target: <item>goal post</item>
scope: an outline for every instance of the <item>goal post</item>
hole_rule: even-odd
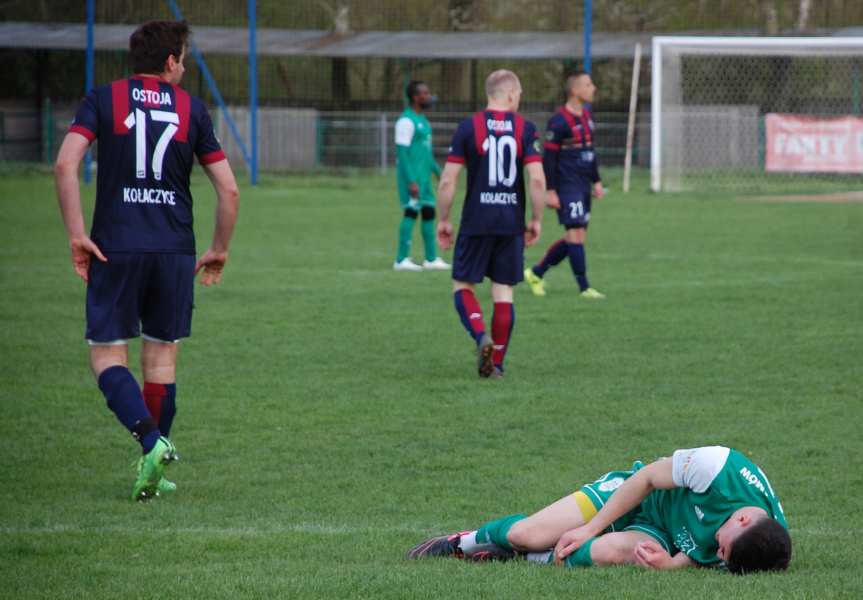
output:
[[[863,121],[861,117],[861,70],[863,66],[863,37],[725,37],[657,36],[652,39],[651,96],[651,190],[671,191],[719,189],[792,191],[809,187],[857,187],[863,186]],[[777,122],[790,127],[798,125],[799,134],[775,134]],[[775,153],[786,151],[794,156],[777,158]]]

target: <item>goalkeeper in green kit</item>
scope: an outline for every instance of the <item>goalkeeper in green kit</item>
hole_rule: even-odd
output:
[[[435,198],[431,181],[432,172],[439,177],[441,171],[434,159],[432,148],[432,132],[430,124],[424,113],[433,103],[433,98],[427,85],[421,81],[411,81],[406,88],[406,94],[409,105],[397,121],[395,127],[395,141],[397,153],[397,182],[400,203],[403,215],[399,228],[399,238],[397,255],[393,268],[398,271],[445,270],[450,269],[450,265],[437,255],[435,232]],[[424,244],[425,258],[421,266],[411,259],[410,251],[414,225],[419,216],[421,220],[421,227]]]

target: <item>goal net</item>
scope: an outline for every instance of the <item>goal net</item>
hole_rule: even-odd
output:
[[[861,81],[863,73],[863,37],[809,38],[705,37],[657,37],[653,38],[652,59],[651,132],[651,187],[654,191],[731,190],[783,193],[863,189],[863,120],[861,116]]]

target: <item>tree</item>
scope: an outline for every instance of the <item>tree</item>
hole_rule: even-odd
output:
[[[440,92],[446,94],[445,101],[467,101],[472,100],[472,86],[476,85],[473,79],[474,61],[448,60],[443,62],[441,79],[443,88]],[[478,8],[475,0],[449,0],[447,14],[447,29],[451,31],[476,31],[478,22]]]
[[[331,98],[334,104],[344,106],[350,104],[350,90],[348,66],[348,59],[344,57],[333,57],[331,67]],[[335,2],[318,2],[329,14],[332,24],[332,37],[336,39],[342,38],[350,33],[350,7],[347,0],[339,0]]]

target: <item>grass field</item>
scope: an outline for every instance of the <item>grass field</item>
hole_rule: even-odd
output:
[[[863,204],[739,202],[736,196],[623,194],[613,172],[606,179],[612,193],[596,206],[587,250],[592,284],[609,296],[605,302],[581,302],[566,263],[548,274],[549,296],[537,300],[521,285],[516,292],[517,319],[504,381],[481,381],[475,376],[471,343],[455,315],[447,273],[394,273],[391,269],[398,218],[392,180],[377,175],[268,177],[255,189],[244,185],[240,221],[222,286],[197,290],[194,335],[182,347],[174,439],[182,459],[170,472],[180,489],[175,496],[144,505],[128,502],[137,447],[106,408],[87,367],[83,330],[84,285],[73,275],[49,174],[9,170],[0,179],[0,233],[5,244],[0,261],[0,433],[5,451],[0,466],[0,595],[9,598],[664,598],[863,598],[859,551],[863,528]],[[744,451],[763,467],[783,501],[796,548],[789,573],[739,578],[705,569],[662,574],[633,568],[566,570],[518,563],[476,564],[442,560],[407,562],[403,552],[426,536],[478,525],[492,517],[539,508],[605,472],[689,446],[726,444]],[[200,250],[210,241],[213,200],[199,171],[195,183]],[[527,261],[535,261],[561,231],[548,212],[541,244],[527,251]],[[490,316],[487,284],[478,294]],[[421,259],[418,231],[413,254]]]

